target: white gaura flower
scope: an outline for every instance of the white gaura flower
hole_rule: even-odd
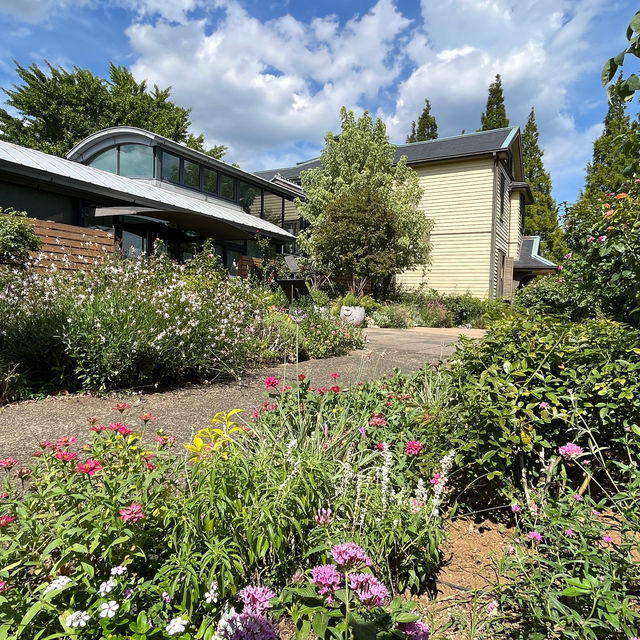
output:
[[[125,566],[116,566],[111,569],[111,576],[120,575],[127,573],[127,567]]]
[[[171,636],[180,633],[184,632],[189,621],[179,617],[173,619],[167,624],[166,629],[167,634]]]
[[[85,627],[90,618],[86,611],[75,611],[67,617],[66,622],[66,626],[74,628],[81,627]]]
[[[112,600],[106,603],[102,603],[101,606],[100,617],[105,618],[113,618],[120,606],[117,602]]]
[[[100,583],[99,592],[100,596],[104,597],[108,593],[109,593],[114,589],[117,584],[116,580],[112,577],[107,580],[108,581]]]
[[[53,590],[57,590],[61,589],[72,581],[69,577],[65,576],[60,576],[52,581],[45,589],[44,595]]]

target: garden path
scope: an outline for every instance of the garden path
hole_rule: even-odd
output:
[[[166,390],[146,389],[136,393],[113,393],[106,397],[86,395],[60,396],[40,400],[17,403],[0,408],[0,457],[13,456],[23,464],[28,464],[31,453],[38,449],[40,440],[54,440],[63,435],[75,435],[81,443],[88,439],[87,417],[97,417],[100,424],[115,421],[117,415],[112,409],[116,402],[126,401],[133,406],[126,416],[131,423],[146,410],[159,417],[150,426],[176,436],[178,445],[189,442],[196,431],[208,425],[213,413],[240,408],[250,411],[265,399],[263,381],[266,376],[274,375],[281,380],[293,380],[299,372],[305,374],[313,386],[329,386],[331,372],[340,372],[339,384],[343,387],[391,373],[396,367],[406,372],[421,368],[426,363],[435,363],[448,357],[454,350],[453,344],[460,333],[474,338],[483,335],[485,331],[474,329],[445,329],[413,328],[409,329],[366,329],[367,345],[365,349],[346,356],[270,367],[249,373],[235,381],[196,385],[188,385]]]

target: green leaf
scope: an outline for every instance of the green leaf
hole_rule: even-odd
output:
[[[324,612],[320,612],[315,614],[313,618],[313,632],[317,635],[319,639],[323,639],[325,635],[329,622],[329,616]]]
[[[618,67],[619,66],[616,62],[614,58],[610,58],[605,64],[602,71],[601,78],[602,82],[602,86],[606,86],[614,77]]]

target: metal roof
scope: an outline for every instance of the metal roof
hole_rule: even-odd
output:
[[[245,213],[237,204],[207,198],[194,192],[198,197],[188,195],[181,191],[160,188],[150,182],[120,176],[92,167],[6,142],[0,140],[0,178],[9,174],[29,177],[50,184],[70,188],[90,195],[107,197],[132,205],[167,211],[198,214],[229,225],[248,233],[259,231],[270,237],[290,242],[295,236],[281,228],[263,219]]]
[[[557,269],[557,265],[539,255],[539,250],[540,236],[524,236],[522,240],[519,258],[514,263],[514,270],[527,270],[531,271],[540,270],[553,270]]]
[[[508,150],[518,133],[518,127],[503,128],[420,142],[397,145],[395,155],[395,163],[399,160],[401,156],[407,156],[407,164],[417,164],[434,161],[490,154],[495,151]],[[321,166],[320,157],[302,162],[290,167],[254,172],[259,176],[268,180],[278,175],[288,180],[297,180],[302,171]]]

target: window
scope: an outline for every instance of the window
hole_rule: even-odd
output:
[[[505,202],[505,198],[506,180],[504,174],[500,173],[500,195],[499,193],[500,198],[500,223],[504,223]]]
[[[163,179],[178,183],[180,182],[180,158],[163,150],[162,155],[162,179]]]
[[[221,184],[220,195],[225,198],[233,200],[234,198],[234,179],[229,176],[222,174],[221,177]]]
[[[218,173],[206,168],[202,168],[203,178],[203,188],[205,192],[218,195]]]
[[[238,196],[239,204],[246,213],[260,217],[261,201],[259,189],[242,181],[238,181]]]
[[[200,187],[200,166],[190,161],[184,160],[184,184],[187,186],[199,189]]]
[[[119,147],[120,158],[119,159],[119,175],[131,177],[153,177],[153,148],[148,146],[137,144],[124,144]]]
[[[89,162],[89,166],[116,174],[118,173],[117,162],[117,147],[113,147],[102,152],[93,157]]]

